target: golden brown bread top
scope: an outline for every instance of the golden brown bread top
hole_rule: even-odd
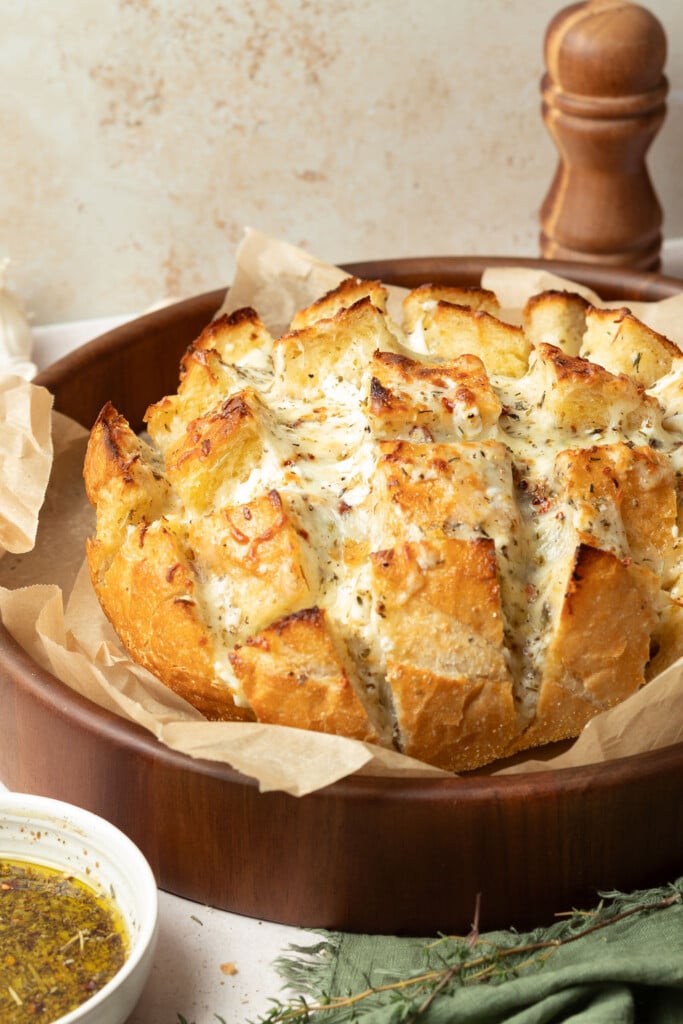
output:
[[[232,616],[229,622],[223,621],[223,631],[237,642],[241,642],[281,616],[304,609],[313,601],[317,586],[317,562],[303,531],[277,491],[272,490],[266,494],[241,504],[223,507],[189,523],[187,537],[198,576],[205,579],[214,574],[228,587],[232,597]]]
[[[676,345],[638,320],[627,308],[612,309],[598,309],[591,307],[586,314],[586,328],[579,354],[583,357],[599,364],[611,372],[626,374],[645,387],[650,387],[661,377],[669,372],[675,359],[681,355]]]
[[[477,356],[463,355],[452,360],[429,364],[399,353],[376,351],[372,355],[370,390],[369,415],[373,432],[376,436],[412,438],[416,436],[424,441],[447,441],[457,437],[467,439],[487,435],[496,427],[501,411],[501,404],[492,387],[481,360]]]
[[[342,311],[351,307],[363,299],[368,298],[374,307],[386,314],[387,308],[387,290],[381,281],[365,281],[351,276],[342,281],[338,287],[320,298],[309,307],[297,311],[290,324],[290,331],[298,331],[321,320],[333,318]]]
[[[405,297],[402,304],[403,314],[403,325],[405,332],[409,334],[428,318],[430,311],[434,309],[438,303],[445,303],[476,311],[482,311],[497,317],[501,311],[497,297],[493,291],[473,286],[469,287],[428,283],[414,288]]]
[[[235,672],[242,684],[244,692],[259,721],[266,723],[290,725],[304,720],[310,729],[367,741],[376,741],[378,737],[349,677],[351,673],[326,623],[325,613],[315,606],[286,616],[276,621],[233,650],[230,657]]]
[[[673,557],[676,532],[677,504],[675,475],[668,459],[648,447],[633,448],[623,443],[562,451],[555,461],[555,475],[558,481],[565,517],[571,517],[580,542],[608,550],[621,557],[633,556],[638,563],[661,575],[665,559]]]
[[[284,335],[275,342],[274,349],[275,368],[281,380],[285,393],[294,396],[307,398],[312,402],[325,396],[330,377],[342,379],[358,387],[375,350],[394,351],[396,344],[385,317],[368,297],[363,297],[348,308],[343,308],[331,319],[320,320]]]
[[[375,498],[373,540],[383,548],[408,540],[438,537],[511,536],[518,524],[517,509],[513,493],[512,464],[509,451],[500,441],[468,442],[456,445],[381,441],[372,489]]]
[[[392,691],[397,725],[404,751],[413,757],[442,764],[485,763],[499,755],[517,732],[512,680],[505,657],[500,589],[493,541],[482,537],[472,540],[444,539],[405,543],[372,554],[372,583],[379,638],[385,650],[387,678]]]
[[[521,327],[503,322],[483,308],[475,309],[438,300],[433,306],[423,307],[415,328],[408,336],[412,345],[419,341],[428,355],[448,360],[466,354],[479,356],[489,374],[500,374],[513,377],[522,377],[526,369],[531,346]]]
[[[97,509],[97,534],[87,545],[91,576],[103,607],[132,655],[210,718],[243,719],[317,730],[388,745],[446,769],[467,770],[532,746],[574,736],[592,716],[628,696],[683,653],[683,567],[680,472],[683,435],[683,361],[676,347],[623,310],[598,311],[571,293],[546,292],[527,303],[521,328],[501,321],[496,297],[485,290],[426,285],[407,295],[401,326],[388,317],[384,285],[352,278],[295,316],[286,334],[273,340],[253,310],[243,310],[209,324],[182,359],[178,392],[151,405],[146,418],[152,445],[134,435],[122,415],[106,405],[91,433],[84,471],[88,496]]]

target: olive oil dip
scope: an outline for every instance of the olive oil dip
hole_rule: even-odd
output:
[[[123,920],[113,900],[96,892],[86,884],[64,872],[24,861],[0,859],[0,1020],[5,1024],[50,1024],[82,1004],[106,984],[122,966],[128,953],[128,937]]]

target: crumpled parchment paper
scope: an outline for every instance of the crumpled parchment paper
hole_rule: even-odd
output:
[[[82,466],[88,433],[84,428],[51,410],[51,395],[17,376],[0,376],[0,542],[6,553],[0,560],[0,618],[4,626],[44,669],[111,712],[142,725],[166,745],[189,756],[221,761],[258,780],[261,790],[280,789],[299,797],[356,772],[373,775],[443,777],[448,773],[373,745],[291,728],[249,723],[211,723],[129,658],[100,609],[84,565],[84,539],[94,528],[94,516],[83,491]],[[683,742],[683,664],[678,663],[619,706],[594,718],[574,743],[536,751],[511,763],[490,766],[486,773],[535,771],[593,763]],[[276,335],[286,327],[294,311],[334,287],[345,274],[295,247],[249,230],[238,252],[236,275],[220,311],[252,305]],[[505,268],[485,271],[481,284],[497,293],[513,321],[529,295],[548,287],[580,291],[597,305],[600,298],[583,287],[540,271]],[[628,305],[641,319],[683,346],[683,295],[657,303]],[[391,303],[400,301],[400,289],[392,289]]]

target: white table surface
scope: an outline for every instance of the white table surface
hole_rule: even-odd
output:
[[[280,996],[282,983],[271,964],[290,942],[306,941],[308,933],[289,927],[241,917],[160,892],[160,939],[150,979],[129,1024],[178,1024],[183,1017],[190,1024],[217,1024],[222,1020],[235,1024],[246,1024],[269,1010],[271,998]],[[40,369],[87,341],[127,320],[131,316],[118,316],[34,328],[34,360]],[[683,277],[683,239],[666,242],[663,252],[663,273]],[[223,964],[233,964],[237,972],[229,975],[220,970]]]

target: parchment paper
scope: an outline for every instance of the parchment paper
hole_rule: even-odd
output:
[[[299,797],[354,773],[414,777],[446,777],[448,773],[373,745],[286,727],[245,723],[207,723],[197,711],[129,659],[99,607],[84,564],[84,538],[94,530],[94,515],[85,497],[81,473],[88,432],[51,408],[51,395],[18,377],[0,377],[0,543],[6,552],[0,560],[0,618],[6,628],[39,664],[81,694],[116,714],[140,724],[168,746],[187,755],[221,761],[258,780],[261,790],[281,789]],[[487,773],[536,771],[598,762],[683,741],[683,659],[622,704],[592,720],[574,744],[534,752],[512,764],[494,765]],[[296,310],[335,286],[345,274],[299,249],[249,230],[238,252],[235,278],[220,311],[252,305],[275,335],[283,331]],[[485,272],[481,284],[495,291],[513,320],[530,294],[549,287],[586,292],[585,288],[549,275],[512,268]],[[651,304],[628,305],[639,317],[683,347],[683,296]],[[400,302],[401,289],[392,289],[391,306]],[[599,298],[591,293],[589,300],[600,305]]]

